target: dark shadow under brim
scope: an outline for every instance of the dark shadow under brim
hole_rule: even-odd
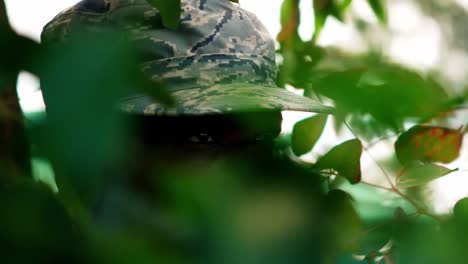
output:
[[[315,100],[298,95],[281,88],[265,86],[258,86],[250,84],[226,84],[224,85],[216,85],[209,87],[193,88],[171,92],[176,102],[175,106],[171,107],[167,107],[159,103],[151,97],[144,95],[137,95],[120,100],[120,109],[125,112],[134,114],[153,115],[192,115],[221,114],[241,112],[264,111],[284,111],[288,110],[332,114],[335,108],[324,105]]]

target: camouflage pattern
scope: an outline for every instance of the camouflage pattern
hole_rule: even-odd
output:
[[[74,24],[84,25],[88,30],[96,31],[104,27],[115,27],[127,33],[140,54],[142,70],[155,81],[161,82],[174,96],[178,104],[173,108],[164,108],[149,97],[139,94],[122,98],[121,109],[127,112],[152,115],[159,114],[200,114],[263,109],[292,110],[322,112],[330,112],[330,108],[321,105],[313,100],[298,96],[276,86],[275,42],[255,15],[226,0],[181,0],[181,23],[177,30],[171,30],[164,27],[159,12],[144,0],[84,0],[56,16],[44,29],[41,40],[46,43],[66,40],[72,32]]]

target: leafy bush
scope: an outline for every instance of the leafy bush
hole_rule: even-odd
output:
[[[374,54],[352,55],[336,52],[340,57],[329,56],[335,50],[318,46],[320,34],[330,16],[343,21],[352,0],[314,0],[315,30],[311,41],[303,41],[298,32],[300,17],[299,0],[284,0],[281,12],[282,29],[277,38],[280,44],[278,54],[281,58],[278,86],[290,85],[304,90],[304,94],[335,106],[334,116],[319,114],[298,122],[291,134],[278,139],[273,152],[270,148],[231,154],[205,168],[182,162],[173,165],[147,163],[158,177],[128,180],[140,150],[132,139],[132,121],[113,111],[113,104],[130,86],[148,92],[163,103],[172,104],[172,99],[159,84],[149,82],[138,70],[133,52],[120,34],[113,32],[79,33],[67,44],[45,47],[15,34],[8,24],[4,3],[0,2],[1,65],[0,70],[0,245],[8,263],[61,263],[68,261],[99,263],[197,263],[352,263],[362,261],[381,263],[463,263],[467,254],[464,248],[468,243],[465,235],[468,206],[465,197],[456,204],[453,215],[434,214],[421,189],[432,181],[458,170],[445,167],[459,156],[466,127],[455,128],[441,125],[465,107],[467,92],[455,94],[431,77],[422,77],[419,73]],[[44,122],[27,123],[20,110],[15,90],[15,83],[19,70],[26,70],[40,76],[47,107],[47,116]],[[394,139],[393,158],[389,161],[375,161],[385,178],[376,184],[362,177],[361,158],[373,145],[389,137]],[[347,129],[354,138],[336,144],[313,163],[300,157],[313,151],[326,126],[333,122],[337,133]],[[53,165],[59,192],[54,193],[32,179],[31,158],[47,160]],[[181,1],[147,0],[161,12],[162,22],[169,28],[178,28]],[[369,5],[384,27],[388,20],[384,0],[367,0]],[[393,210],[380,205],[385,198],[392,203]]]

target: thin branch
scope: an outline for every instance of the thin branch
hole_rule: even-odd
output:
[[[420,206],[417,202],[407,195],[399,190],[400,189],[395,188],[394,191],[397,194],[404,199],[411,203],[420,214],[428,216],[434,219],[439,222],[442,222],[443,220],[440,216],[433,214],[428,211]]]
[[[360,181],[363,183],[373,187],[389,191],[395,193],[407,201],[414,206],[418,214],[422,214],[430,217],[440,222],[443,220],[443,219],[436,215],[429,212],[425,209],[420,206],[417,202],[407,195],[399,190],[396,185],[391,179],[391,178],[387,172],[382,166],[371,154],[368,147],[364,146],[363,147],[364,150],[383,173],[386,179],[391,186],[391,189],[383,186],[377,185],[371,183]],[[346,121],[343,122],[348,129],[355,137],[359,138],[357,134]],[[323,102],[319,94],[315,92],[320,102]]]
[[[361,181],[360,183],[371,186],[372,187],[385,190],[387,191],[394,192],[394,189],[393,188],[389,188],[387,187],[375,184],[369,182]]]

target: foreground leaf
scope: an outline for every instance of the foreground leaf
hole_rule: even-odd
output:
[[[423,78],[418,73],[396,66],[378,64],[372,68],[352,68],[342,71],[325,71],[314,74],[311,80],[314,91],[335,101],[336,106],[345,111],[359,117],[363,120],[362,115],[370,115],[370,120],[376,121],[382,129],[390,129],[398,131],[405,121],[422,122],[433,117],[442,111],[446,110],[449,98],[443,87],[429,78]],[[369,123],[361,120],[362,124]]]
[[[277,37],[278,42],[286,42],[288,46],[292,45],[293,41],[298,37],[298,30],[300,19],[299,0],[285,0],[281,7],[280,22],[282,27]]]
[[[180,21],[181,9],[181,4],[180,0],[147,0],[148,2],[149,3],[158,9],[161,15],[164,26],[171,29],[175,30],[179,25]]]
[[[320,170],[331,169],[339,173],[340,176],[344,177],[353,184],[360,182],[361,178],[361,169],[360,160],[362,153],[362,144],[359,139],[354,139],[345,142],[337,146],[330,150],[326,155],[319,159],[315,165],[314,164],[314,169]]]
[[[333,237],[337,246],[345,250],[357,250],[357,245],[354,241],[360,240],[362,233],[363,223],[359,215],[356,210],[353,197],[347,192],[340,190],[331,190],[325,197],[322,203],[327,205],[324,209],[322,213],[324,217],[328,218],[326,225],[330,225],[331,233],[329,235]]]
[[[303,120],[296,123],[293,128],[292,137],[292,148],[295,155],[299,156],[308,152],[312,149],[320,137],[322,133],[326,123],[328,115],[323,114],[319,114]]]
[[[343,21],[343,16],[342,12],[348,7],[351,1],[344,1],[341,5],[335,0],[314,0],[313,2],[315,21],[315,28],[313,38],[314,43],[316,41],[324,26],[328,17],[332,16],[339,20],[339,21]]]
[[[447,128],[430,126],[415,126],[400,135],[395,144],[395,149],[397,157],[402,164],[405,164],[411,161],[417,160],[421,161],[450,163],[458,157],[462,143],[463,135],[461,131]]]
[[[387,17],[385,7],[384,0],[368,0],[368,2],[372,9],[375,14],[381,23],[386,24],[387,22]]]
[[[453,209],[454,216],[459,219],[463,221],[466,221],[468,218],[468,197],[467,197],[460,199],[455,205]]]
[[[448,168],[440,166],[433,164],[426,164],[418,163],[410,165],[410,167],[406,168],[397,181],[397,185],[402,188],[409,188],[419,186],[426,184],[431,181],[444,176],[459,169],[452,170]]]

